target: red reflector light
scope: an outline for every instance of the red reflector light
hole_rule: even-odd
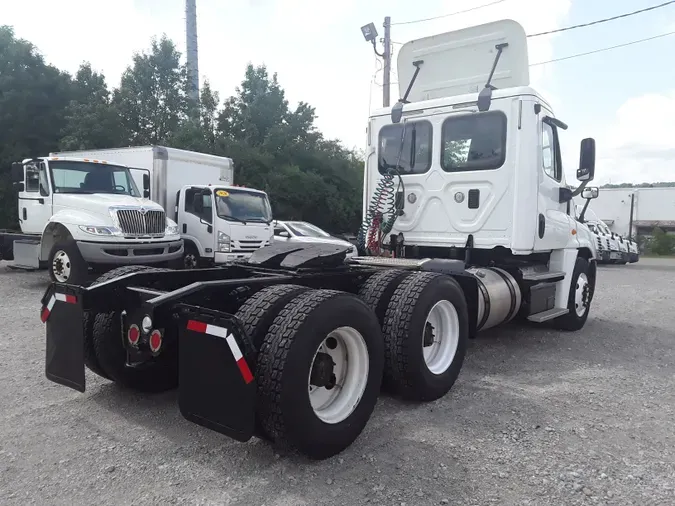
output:
[[[140,338],[140,331],[138,326],[134,324],[130,326],[129,330],[127,335],[129,343],[134,346],[137,345]]]
[[[149,340],[149,345],[152,352],[155,353],[159,350],[162,344],[162,336],[159,330],[154,330],[151,334]]]

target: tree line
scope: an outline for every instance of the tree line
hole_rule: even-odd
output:
[[[165,36],[152,40],[149,49],[134,55],[117,88],[110,90],[103,74],[95,71],[89,63],[83,63],[74,76],[46,63],[34,44],[16,37],[11,27],[0,25],[0,228],[17,228],[17,206],[9,175],[11,162],[37,156],[45,156],[51,151],[105,148],[154,144],[231,157],[235,164],[235,183],[268,191],[276,218],[309,221],[334,233],[355,232],[360,224],[363,163],[360,154],[343,146],[339,141],[325,138],[315,125],[316,110],[304,101],[291,108],[276,74],[270,74],[265,66],[248,65],[243,79],[234,95],[221,102],[219,94],[206,82],[201,86],[199,103],[189,102],[186,67],[175,44]]]

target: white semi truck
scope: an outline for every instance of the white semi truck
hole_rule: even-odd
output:
[[[247,262],[227,267],[176,272],[119,271],[87,289],[54,283],[44,294],[42,318],[46,322],[47,378],[80,391],[86,390],[85,365],[96,374],[130,388],[156,391],[178,386],[178,405],[186,419],[243,442],[254,436],[299,450],[315,459],[337,455],[357,438],[374,410],[381,385],[407,399],[430,402],[447,394],[460,374],[469,341],[478,332],[515,319],[548,324],[565,331],[580,331],[588,319],[596,283],[596,243],[586,225],[575,218],[572,198],[577,194],[594,199],[598,190],[586,187],[595,172],[595,142],[584,138],[576,175],[581,184],[574,192],[566,185],[559,140],[567,126],[555,116],[549,103],[529,85],[527,41],[523,27],[512,21],[502,21],[408,42],[402,46],[397,60],[401,99],[392,107],[375,111],[368,121],[360,257],[346,258],[349,246],[276,242],[255,252]]]
[[[183,243],[176,223],[167,217],[162,206],[147,199],[149,188],[149,177],[143,171],[93,158],[50,155],[46,157],[28,159],[12,164],[12,177],[17,195],[20,232],[0,231],[0,258],[14,261],[14,267],[28,269],[48,268],[51,280],[65,283],[86,284],[89,267],[107,268],[111,266],[131,264],[166,264],[183,256]]]
[[[271,243],[273,239],[272,212],[266,192],[234,185],[234,169],[232,159],[213,155],[159,146],[134,147],[81,151],[55,154],[88,158],[100,158],[139,169],[134,172],[138,180],[144,172],[149,180],[149,198],[166,210],[168,216],[178,224],[178,229],[184,242],[183,265],[186,269],[243,260],[249,257],[254,251]]]

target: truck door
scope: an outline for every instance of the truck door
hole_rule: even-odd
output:
[[[543,108],[540,121],[539,119],[540,153],[540,163],[537,171],[539,184],[537,225],[534,246],[535,251],[557,249],[566,247],[572,237],[570,232],[574,227],[574,220],[567,213],[567,202],[561,203],[559,200],[561,188],[565,187],[557,127],[553,124],[546,121]]]
[[[212,258],[214,256],[215,234],[213,224],[213,197],[210,190],[197,187],[188,187],[183,190],[179,199],[178,223],[182,238],[186,241],[192,242],[198,250],[200,256]]]
[[[24,166],[24,189],[18,195],[18,210],[21,229],[24,233],[31,234],[41,234],[52,215],[52,201],[50,183],[46,167],[44,162],[30,162]]]

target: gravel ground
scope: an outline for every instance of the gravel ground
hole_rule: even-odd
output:
[[[486,332],[472,342],[463,371],[453,390],[444,399],[425,405],[406,404],[383,395],[364,433],[353,446],[336,458],[317,463],[295,456],[281,456],[257,439],[243,445],[183,420],[177,410],[175,392],[154,396],[131,395],[87,372],[88,391],[84,395],[49,382],[44,376],[44,330],[38,319],[39,299],[48,282],[44,273],[23,273],[0,267],[0,495],[2,505],[144,504],[339,505],[472,505],[675,504],[675,314],[675,261],[643,259],[637,265],[601,267],[595,301],[586,327],[579,333],[561,333],[543,328],[504,327]]]

